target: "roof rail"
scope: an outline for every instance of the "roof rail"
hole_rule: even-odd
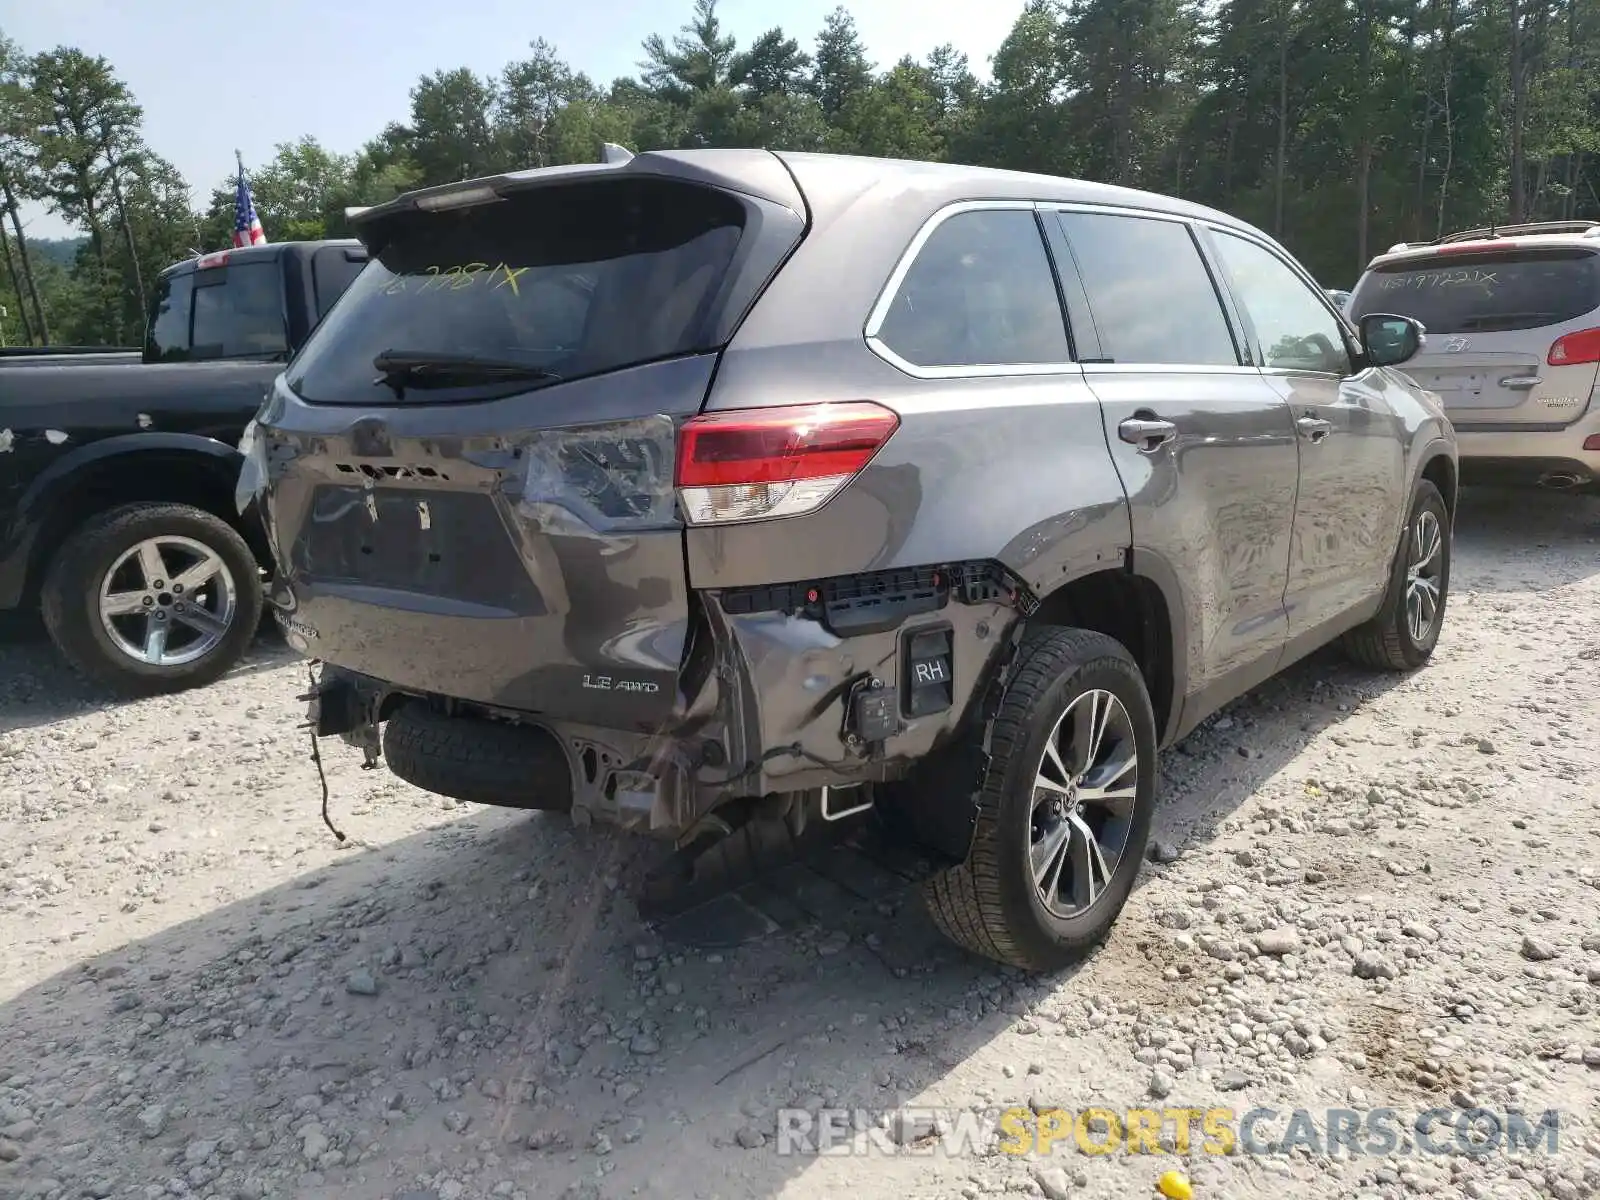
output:
[[[1552,221],[1501,225],[1477,228],[1450,233],[1426,245],[1438,245],[1509,236],[1572,233],[1590,236],[1600,229],[1600,221],[1586,220]]]

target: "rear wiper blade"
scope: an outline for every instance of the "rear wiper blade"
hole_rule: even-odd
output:
[[[408,384],[420,386],[448,386],[453,383],[486,380],[532,380],[560,382],[560,375],[529,363],[447,352],[387,350],[373,357],[373,366],[382,373],[376,383],[385,383],[399,390]]]

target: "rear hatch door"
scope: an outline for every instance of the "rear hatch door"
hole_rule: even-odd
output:
[[[365,232],[373,258],[278,383],[258,425],[266,513],[281,574],[273,597],[291,641],[324,660],[409,688],[611,727],[652,728],[673,711],[690,616],[682,530],[673,492],[676,431],[704,402],[720,353],[739,317],[804,231],[799,199],[775,158],[762,155],[780,174],[775,197],[627,168],[474,199],[389,215]]]
[[[1584,337],[1600,319],[1600,257],[1586,247],[1532,246],[1481,247],[1477,244],[1379,264],[1361,278],[1350,303],[1352,319],[1380,311],[1416,317],[1428,328],[1427,346],[1403,368],[1419,385],[1437,393],[1456,427],[1464,432],[1564,427],[1585,413],[1596,381],[1597,336]]]

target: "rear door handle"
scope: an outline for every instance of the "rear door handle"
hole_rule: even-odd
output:
[[[1498,382],[1501,386],[1510,390],[1533,390],[1541,381],[1541,377],[1536,375],[1527,375],[1523,376],[1509,376],[1501,378]]]
[[[1306,415],[1298,418],[1297,423],[1300,433],[1314,444],[1320,444],[1333,429],[1332,423],[1327,420]]]
[[[1136,447],[1142,453],[1153,453],[1177,437],[1177,427],[1173,422],[1161,419],[1131,417],[1121,422],[1118,427],[1118,433],[1121,440]]]

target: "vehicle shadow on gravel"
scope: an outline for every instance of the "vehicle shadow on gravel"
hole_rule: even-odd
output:
[[[92,709],[116,706],[130,702],[83,678],[66,665],[47,636],[40,620],[34,614],[0,613],[0,733],[51,724]],[[234,667],[225,679],[276,669],[300,661],[275,630],[264,624],[241,663]]]
[[[1473,590],[1504,593],[1533,591],[1578,582],[1600,573],[1600,495],[1577,495],[1529,489],[1470,487],[1461,490],[1455,525],[1456,566],[1471,568],[1470,582],[1461,581]]]
[[[1037,981],[962,955],[937,934],[904,876],[870,856],[845,849],[772,878],[748,906],[766,922],[758,936],[722,948],[670,939],[640,923],[628,892],[656,848],[547,816],[478,810],[397,843],[345,851],[332,866],[81,962],[0,1006],[0,1148],[9,1140],[17,1161],[0,1164],[0,1198],[55,1180],[63,1196],[110,1195],[179,1178],[197,1196],[477,1199],[492,1196],[774,1196],[815,1160],[775,1152],[779,1109],[833,1106],[881,1110],[914,1100],[995,1039],[1017,1039],[1017,1056],[1040,1070],[1015,1079],[1015,1103],[1077,1070],[1054,1022],[1081,1023],[1086,1001],[1104,1005],[1152,996],[1166,967],[1136,894],[1088,998],[1069,985],[1075,972]],[[1158,838],[1195,849],[1255,787],[1316,735],[1395,682],[1321,654],[1246,697],[1170,754]],[[309,777],[302,817],[317,820]]]

